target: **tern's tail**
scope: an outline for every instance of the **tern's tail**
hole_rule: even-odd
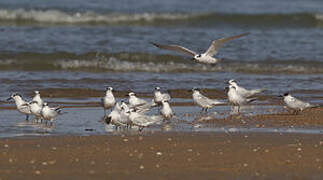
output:
[[[250,103],[257,100],[257,98],[251,98],[246,100],[248,101],[246,102]]]
[[[309,102],[307,107],[310,108],[316,108],[323,107],[321,105],[317,104],[309,104]]]
[[[224,105],[228,103],[226,102],[214,100],[212,103],[213,106],[220,105]]]
[[[263,88],[261,89],[257,89],[251,90],[251,91],[253,95],[261,93],[265,91],[267,89]]]
[[[60,107],[58,107],[54,110],[60,115],[68,113],[66,112],[62,112],[62,108]]]

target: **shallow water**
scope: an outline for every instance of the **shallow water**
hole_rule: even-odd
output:
[[[210,120],[216,118],[220,119],[228,116],[237,114],[236,110],[232,110],[227,106],[217,106],[216,108],[212,109],[206,114],[200,112],[200,108],[193,106],[176,106],[172,108],[176,113],[176,117],[169,123],[166,122],[157,124],[144,129],[143,132],[139,132],[137,128],[129,129],[117,129],[113,126],[104,124],[102,121],[103,117],[103,109],[98,107],[88,108],[64,108],[64,114],[59,116],[52,127],[44,124],[31,121],[25,121],[23,116],[16,111],[8,110],[2,110],[1,114],[5,117],[2,121],[0,128],[0,137],[38,136],[76,135],[88,136],[89,135],[105,135],[128,134],[163,132],[208,132],[231,133],[286,133],[309,134],[323,134],[323,127],[274,127],[260,128],[254,123],[242,126],[236,125],[229,125],[217,124],[217,122],[208,123],[206,120]],[[269,114],[282,111],[282,106],[260,106],[254,105],[250,106],[242,107],[241,112],[246,116],[250,116],[260,114]],[[153,115],[158,114],[158,110],[155,108],[148,114]]]

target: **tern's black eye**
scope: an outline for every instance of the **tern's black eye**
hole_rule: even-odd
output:
[[[200,58],[201,56],[201,54],[198,54],[197,57]]]

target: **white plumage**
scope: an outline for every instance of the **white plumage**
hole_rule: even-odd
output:
[[[194,88],[192,89],[193,93],[192,95],[194,103],[201,107],[202,107],[202,111],[208,112],[207,111],[208,109],[213,107],[217,105],[225,104],[226,103],[213,99],[211,99],[205,96],[200,93],[200,89],[196,88]]]

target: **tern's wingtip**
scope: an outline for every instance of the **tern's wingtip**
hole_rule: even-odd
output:
[[[159,47],[159,44],[158,44],[154,42],[148,42],[151,44],[157,47]]]

